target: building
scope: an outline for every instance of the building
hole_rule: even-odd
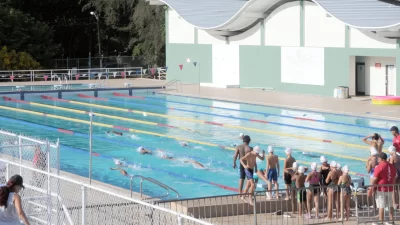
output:
[[[280,0],[147,0],[152,4],[164,4],[166,9],[166,44],[168,73],[167,79],[195,83],[201,82],[201,86],[255,88],[260,88],[299,93],[332,96],[336,86],[349,86],[350,95],[369,95],[373,96],[400,95],[400,70],[396,70],[396,65],[400,65],[400,0],[318,0],[310,1],[300,0],[296,1]]]

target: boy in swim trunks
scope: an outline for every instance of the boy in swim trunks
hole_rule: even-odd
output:
[[[233,168],[236,169],[236,162],[238,157],[241,158],[242,158],[248,153],[252,150],[251,149],[249,146],[251,139],[248,135],[245,135],[243,138],[243,144],[240,145],[236,147],[236,151],[233,160]],[[242,194],[243,186],[246,175],[244,169],[244,168],[241,163],[239,169],[240,176],[239,183],[239,193]]]
[[[298,213],[299,217],[302,217],[303,209],[303,205],[306,211],[307,211],[307,204],[304,203],[306,203],[307,195],[304,184],[307,176],[303,173],[305,173],[305,169],[303,166],[299,166],[297,173],[292,177],[292,181],[295,181],[296,183],[296,188],[298,189],[297,194],[298,209]]]
[[[254,169],[256,166],[256,159],[259,158],[260,160],[264,160],[264,156],[265,152],[263,150],[263,156],[259,155],[260,148],[257,146],[253,149],[255,149],[255,151],[253,150],[248,153],[243,157],[240,160],[241,164],[244,168],[245,173],[247,178],[247,183],[245,188],[245,192],[246,194],[249,190],[249,199],[248,203],[253,206],[252,197],[252,193],[254,192],[255,188],[255,184],[253,179]]]
[[[291,174],[286,172],[285,170],[288,168],[292,168],[294,162],[296,162],[296,159],[292,157],[292,150],[289,148],[288,147],[285,151],[287,157],[284,161],[284,174],[283,178],[285,183],[286,189],[286,196],[285,200],[289,200],[289,196],[290,196],[289,192],[291,187],[292,182],[291,178],[292,178]]]
[[[267,199],[271,199],[272,193],[272,184],[275,184],[276,191],[278,191],[279,187],[278,186],[277,179],[279,175],[279,159],[277,155],[274,155],[274,150],[272,146],[270,146],[268,147],[268,151],[269,155],[267,157],[266,168],[268,183],[268,188]],[[277,200],[279,198],[279,194],[277,193],[276,192],[276,196]]]

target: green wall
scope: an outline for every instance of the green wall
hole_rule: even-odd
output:
[[[212,83],[212,45],[190,44],[167,44],[166,64],[168,67],[167,80],[172,80],[176,79],[188,83],[198,83],[199,77],[199,71],[200,73],[201,83]],[[191,63],[187,63],[186,61],[187,57],[191,59]],[[178,65],[183,64],[183,68],[181,71]],[[195,67],[192,62],[198,62],[198,65]]]

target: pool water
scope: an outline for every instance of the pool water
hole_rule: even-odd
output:
[[[89,88],[88,84],[61,84],[61,87],[60,84],[48,85],[17,85],[17,82],[15,86],[0,86],[0,92],[20,91],[44,91],[48,90],[65,89],[85,89]]]
[[[323,153],[330,161],[335,160],[342,165],[348,165],[354,178],[363,177],[368,181],[365,169],[365,161],[369,154],[369,149],[360,139],[375,132],[380,133],[386,140],[385,149],[391,144],[390,126],[396,125],[394,121],[381,120],[350,116],[303,111],[280,108],[159,94],[151,90],[139,90],[133,92],[134,98],[128,98],[114,95],[112,91],[99,93],[99,99],[84,98],[78,93],[63,93],[63,98],[70,101],[55,101],[41,98],[41,94],[25,95],[25,101],[41,104],[29,104],[1,101],[0,116],[1,128],[15,132],[56,141],[60,137],[61,149],[61,170],[88,177],[89,149],[88,140],[89,126],[83,121],[89,121],[88,111],[95,112],[93,131],[93,151],[97,153],[93,158],[93,178],[103,182],[129,189],[129,179],[110,169],[115,166],[113,159],[120,159],[126,162],[128,174],[151,177],[176,189],[183,198],[189,198],[228,194],[232,194],[238,183],[238,170],[232,168],[233,154],[233,145],[240,144],[239,133],[250,135],[252,147],[258,145],[265,149],[270,145],[275,145],[275,152],[282,160],[285,156],[284,149],[290,146],[293,150],[293,155],[302,165],[309,166],[304,163],[319,162],[319,158]],[[162,194],[162,189],[145,182],[143,191],[148,195]],[[159,149],[163,151],[152,155],[142,155],[137,152],[139,145],[152,150]],[[188,140],[191,147],[181,147],[178,139]],[[106,133],[111,130],[123,132],[123,136],[117,136]],[[186,162],[194,160],[204,165],[205,169],[193,164]],[[172,160],[161,159],[164,153],[176,159]],[[284,187],[281,170],[279,181],[280,187]],[[30,114],[32,111],[44,113],[48,116]],[[259,167],[265,168],[265,162],[258,161]],[[74,132],[58,132],[57,128]],[[304,156],[302,152],[310,152],[312,156]],[[138,191],[138,180],[134,185],[134,190]],[[121,129],[106,127],[109,125],[116,126]],[[128,91],[118,91],[122,94],[128,94]],[[58,97],[51,92],[47,96]],[[56,119],[50,115],[61,116]],[[131,133],[126,128],[134,129]],[[281,169],[284,161],[280,161]],[[51,107],[44,107],[41,103]]]

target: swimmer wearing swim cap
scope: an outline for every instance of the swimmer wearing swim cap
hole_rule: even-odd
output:
[[[291,174],[286,172],[286,169],[291,168],[293,167],[293,163],[297,161],[296,160],[293,156],[292,158],[292,149],[290,148],[286,148],[285,151],[286,157],[284,161],[284,165],[283,170],[284,170],[283,177],[285,183],[286,189],[286,195],[285,200],[289,200],[290,193],[292,181],[292,176]]]
[[[152,151],[150,150],[148,150],[141,146],[142,147],[140,147],[136,150],[142,155],[146,155],[147,154],[152,155]]]
[[[268,149],[268,154],[266,162],[267,173],[269,196],[267,194],[267,199],[271,199],[272,193],[272,184],[275,184],[275,187],[276,191],[279,190],[278,183],[277,181],[279,176],[280,167],[279,163],[279,159],[277,155],[274,155],[274,148],[273,146],[269,146]],[[277,191],[276,194],[276,198],[279,199],[279,195]]]

